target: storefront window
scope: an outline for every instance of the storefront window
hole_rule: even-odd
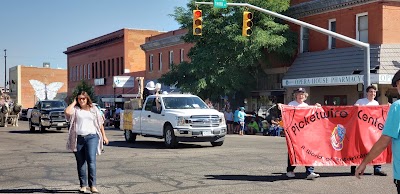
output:
[[[347,96],[345,95],[328,95],[324,96],[324,105],[332,105],[334,106],[347,105]]]

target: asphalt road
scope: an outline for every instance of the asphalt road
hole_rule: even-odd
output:
[[[294,193],[298,194],[309,193],[336,193],[340,194],[349,193],[356,194],[383,193],[387,194],[396,192],[392,179],[392,168],[391,164],[383,165],[383,169],[390,175],[386,177],[380,177],[372,175],[372,166],[367,168],[367,173],[360,181],[349,174],[350,167],[316,167],[316,172],[322,176],[315,180],[305,180],[304,166],[296,168],[296,179],[289,179],[284,176],[287,162],[287,155],[285,139],[281,137],[249,136],[228,135],[223,146],[219,147],[213,147],[208,143],[184,143],[177,149],[165,149],[162,140],[151,138],[138,137],[137,144],[131,144],[124,142],[123,131],[107,128],[106,132],[111,144],[105,148],[105,153],[97,158],[97,178],[98,188],[101,193],[179,193],[183,194],[192,193]],[[67,131],[50,130],[44,133],[37,132],[29,133],[27,121],[20,121],[20,127],[0,128],[0,193],[77,193],[79,186],[76,169],[76,164],[73,154],[67,151],[65,147],[67,135]]]

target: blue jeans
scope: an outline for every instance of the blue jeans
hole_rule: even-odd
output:
[[[288,161],[287,172],[293,172],[296,167],[297,166],[292,166],[290,162],[289,155],[288,156]],[[307,176],[308,175],[314,172],[314,167],[312,166],[305,166],[306,172]]]
[[[275,128],[275,135],[277,136],[281,136],[281,132],[283,128],[282,128],[278,126],[278,127]]]
[[[89,185],[90,187],[95,186],[96,186],[96,154],[99,141],[99,136],[96,134],[90,134],[86,136],[79,136],[78,134],[77,143],[77,152],[74,152],[77,163],[77,168],[80,184],[81,187],[85,187]],[[89,180],[87,177],[86,169],[88,169],[88,174]]]

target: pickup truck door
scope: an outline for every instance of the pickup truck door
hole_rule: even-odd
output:
[[[163,125],[164,119],[161,113],[161,110],[157,111],[156,106],[155,98],[150,96],[146,102],[144,109],[141,116],[142,122],[141,127],[142,133],[160,136],[164,135],[163,134]]]
[[[153,114],[155,114],[151,111],[153,103],[154,103],[155,99],[154,97],[148,97],[144,107],[142,111],[141,118],[141,132],[145,134],[150,134],[154,135],[155,131],[154,117]]]
[[[157,101],[159,102],[159,107],[157,110],[156,101],[159,99],[155,99],[152,105],[152,111],[151,109],[152,114],[151,119],[154,132],[154,135],[161,136],[163,136],[163,126],[165,121],[164,114],[163,110],[162,109],[161,100]]]

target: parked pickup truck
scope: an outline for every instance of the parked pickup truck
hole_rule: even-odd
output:
[[[160,138],[164,140],[166,147],[171,148],[175,148],[179,142],[209,142],[214,146],[222,146],[226,133],[226,125],[223,113],[208,107],[204,101],[197,96],[186,94],[161,94],[157,96],[155,95],[148,96],[141,110],[125,110],[121,111],[121,129],[124,129],[125,138],[127,142],[135,142],[138,135]]]
[[[41,131],[45,131],[47,127],[48,128],[57,128],[55,129],[60,130],[63,128],[68,128],[69,124],[67,120],[65,115],[64,110],[67,106],[65,102],[61,100],[44,100],[42,101],[38,101],[34,107],[30,110],[30,114],[28,114],[29,126],[30,131],[33,132],[35,131],[35,126],[37,126]]]

